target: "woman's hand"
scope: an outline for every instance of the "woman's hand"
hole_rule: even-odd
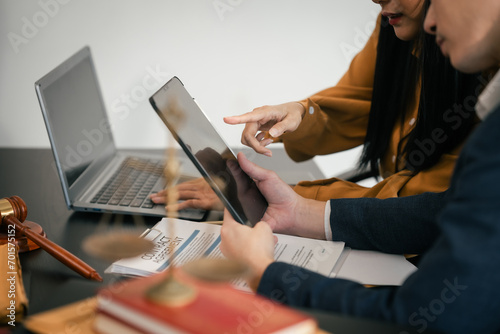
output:
[[[252,112],[237,116],[224,117],[224,121],[229,124],[246,124],[242,134],[241,141],[243,144],[252,148],[257,152],[268,156],[272,155],[271,151],[265,147],[274,141],[272,138],[276,138],[287,132],[295,131],[301,122],[305,111],[303,105],[297,102],[290,102],[288,103],[272,106],[265,106],[254,109]]]
[[[223,205],[222,203],[210,186],[203,178],[196,179],[180,183],[174,187],[178,192],[180,202],[173,208],[168,208],[170,209],[181,210],[191,208],[209,210],[223,210]],[[166,203],[166,191],[164,190],[150,196],[151,200],[155,203],[160,204]]]
[[[221,230],[221,238],[220,249],[223,255],[229,259],[235,260],[245,265],[250,269],[246,279],[251,289],[255,291],[265,270],[270,263],[274,262],[274,249],[277,238],[273,235],[270,227],[266,222],[262,221],[258,223],[252,228],[241,224],[235,221],[227,210],[224,211],[224,221]]]

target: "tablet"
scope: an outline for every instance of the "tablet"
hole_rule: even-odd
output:
[[[235,155],[214,127],[202,110],[190,95],[182,83],[177,77],[173,77],[161,88],[150,97],[149,101],[156,112],[163,121],[183,150],[209,184],[236,221],[249,226],[253,226],[262,219],[268,205],[266,200],[257,187],[255,183],[240,167]]]

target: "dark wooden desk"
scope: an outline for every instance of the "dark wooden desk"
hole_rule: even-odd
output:
[[[61,187],[54,167],[52,154],[49,149],[0,149],[0,198],[18,195],[26,202],[28,209],[28,219],[42,225],[49,238],[79,257],[97,270],[105,280],[101,283],[86,280],[43,251],[37,250],[20,255],[23,272],[24,285],[29,299],[29,314],[34,314],[89,297],[94,295],[97,289],[117,279],[103,273],[109,264],[94,258],[82,251],[81,242],[95,231],[102,215],[98,213],[78,213],[68,210],[64,202]],[[321,312],[309,312],[318,318],[321,328],[336,333],[416,333],[415,329],[410,329],[377,322],[334,315]],[[141,217],[147,226],[153,226],[159,219],[154,217]],[[134,217],[123,215],[122,220],[125,225],[134,225]],[[21,326],[16,326],[15,333],[29,332]]]

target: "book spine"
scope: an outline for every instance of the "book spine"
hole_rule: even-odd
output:
[[[98,296],[98,301],[97,312],[104,314],[128,325],[133,328],[140,330],[141,333],[160,334],[185,334],[186,332],[163,322],[160,322],[144,313],[139,313],[135,310],[131,309],[124,305],[107,298],[104,300]]]

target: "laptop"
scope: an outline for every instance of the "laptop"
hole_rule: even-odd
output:
[[[164,188],[163,170],[164,162],[163,154],[153,155],[145,150],[132,154],[116,149],[89,47],[84,47],[35,83],[35,88],[47,130],[55,162],[55,167],[60,179],[65,200],[68,208],[78,211],[106,212],[155,216],[166,216],[164,205],[156,205],[149,199],[149,195]],[[190,209],[179,212],[180,218],[198,221],[205,219],[208,211],[202,210]],[[185,181],[189,177],[182,177],[178,182]],[[190,162],[184,157],[185,162]]]
[[[267,208],[268,203],[257,187],[255,183],[240,167],[235,155],[216,130],[202,110],[187,91],[182,83],[177,77],[173,77],[161,88],[151,96],[150,102],[156,112],[166,125],[183,150],[206,180],[236,221],[246,225],[253,226],[261,220]]]

